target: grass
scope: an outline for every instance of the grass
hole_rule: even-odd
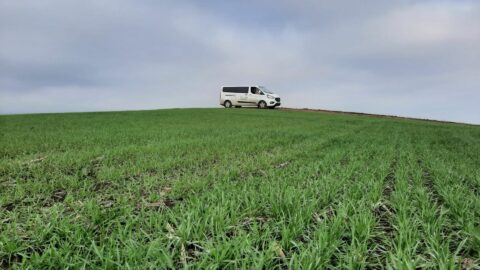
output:
[[[480,269],[480,127],[411,120],[304,112],[243,109],[179,109],[153,111],[0,116],[0,267],[17,269],[66,268],[199,269],[311,269],[334,268],[356,269],[375,268],[406,269]]]

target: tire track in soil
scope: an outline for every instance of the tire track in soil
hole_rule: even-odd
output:
[[[323,224],[332,222],[337,215],[337,209],[342,200],[338,199],[346,192],[345,185],[348,181],[353,181],[351,180],[353,172],[348,176],[348,180],[342,185],[336,186],[335,191],[336,196],[334,196],[336,199],[325,205],[317,211],[313,212],[310,220],[304,227],[304,231],[293,239],[297,244],[286,250],[282,250],[289,258],[293,254],[301,254],[301,245],[307,245],[312,242],[316,227]],[[325,152],[325,150],[334,147],[338,147],[337,143],[342,143],[344,147],[353,143],[350,141],[340,139],[347,137],[354,133],[350,133],[330,139],[314,148],[316,150],[311,152],[316,152],[321,149]],[[348,157],[348,152],[346,152],[341,156],[335,159],[338,166],[345,166],[349,164],[350,160]],[[280,264],[275,264],[279,269],[283,269],[288,266],[287,261],[282,260]],[[303,152],[299,156],[306,158],[310,157]],[[358,128],[358,132],[368,129],[367,127]],[[323,159],[328,155],[324,153],[318,158]],[[315,173],[315,177],[319,177]]]
[[[423,161],[419,159],[417,162],[422,172],[422,177],[424,184],[426,188],[429,192],[431,199],[435,205],[436,205],[440,208],[441,207],[445,208],[444,203],[445,205],[445,201],[444,201],[442,196],[438,193],[438,191],[435,186],[433,177],[431,173],[427,168]]]
[[[338,141],[351,135],[357,133],[367,130],[370,126],[368,125],[359,127],[352,131],[346,132],[342,132],[336,135],[320,141],[318,143],[314,148],[308,149],[308,151],[302,150],[302,147],[296,147],[297,150],[290,154],[286,160],[295,160],[301,157],[308,157],[310,153],[314,153],[321,149],[331,148],[337,146]],[[273,262],[277,269],[287,269],[288,265],[287,258],[282,258]],[[251,168],[242,172],[240,172],[240,176],[246,177],[248,175],[255,175],[261,171],[261,167],[257,167],[255,168]],[[310,140],[314,140],[310,136],[309,138],[305,138],[294,144],[296,145],[301,145]],[[324,217],[326,220],[331,218],[334,214],[334,212],[329,213],[323,213],[326,218]],[[273,157],[269,165],[273,166],[276,161]],[[284,145],[277,145],[274,149],[279,149],[286,146]],[[322,159],[328,155],[323,153]],[[261,173],[260,172],[260,176],[266,176]],[[349,144],[349,142],[347,141],[343,143]],[[232,184],[230,182],[222,184]],[[206,183],[210,187],[211,183]],[[286,250],[282,252],[291,252]],[[177,265],[180,262],[176,261]]]
[[[334,201],[327,205],[319,212],[313,217],[314,221],[313,220],[312,224],[318,224],[326,222],[329,223],[333,222],[334,219],[339,218],[337,215],[339,206],[342,204],[339,195],[339,199]],[[393,160],[389,166],[388,173],[383,182],[392,182],[386,188],[383,192],[389,195],[394,190],[395,180],[395,173],[397,165],[398,154],[393,156]],[[337,254],[332,254],[330,258],[326,261],[335,268],[339,267],[338,263],[340,259]],[[339,247],[343,245],[347,245],[351,242],[351,238],[347,236],[341,236]],[[340,164],[345,165],[351,161],[345,157],[340,160]],[[345,188],[340,188],[337,192],[337,194],[345,194]],[[310,242],[310,239],[305,240],[300,238],[300,242],[306,243]],[[353,183],[355,182],[355,178],[353,178],[351,173],[349,181]],[[375,152],[371,152],[368,156],[368,160],[372,158]],[[337,251],[334,253],[340,252],[340,249],[337,248]],[[393,148],[398,149],[398,144]],[[393,226],[389,226],[393,230]],[[346,164],[342,164],[343,161]]]
[[[422,172],[422,177],[425,187],[429,193],[430,199],[437,209],[449,209],[448,204],[440,194],[435,186],[434,177],[423,161],[419,159],[417,162]],[[461,236],[462,227],[456,223],[450,222],[443,226],[442,227],[442,234],[446,237],[451,237],[449,244],[449,250],[451,253],[455,253],[463,240]],[[465,254],[466,252],[463,247],[460,252],[461,256],[466,258],[471,257],[475,257],[475,254]],[[452,219],[451,214],[447,213],[446,218],[450,220]],[[435,216],[439,216],[438,211]]]
[[[374,230],[378,232],[371,240],[369,244],[369,252],[368,257],[371,264],[368,269],[386,269],[386,255],[389,249],[388,248],[394,237],[395,229],[392,223],[392,218],[395,214],[395,210],[390,203],[390,196],[395,190],[396,177],[395,173],[397,169],[398,157],[398,153],[391,162],[388,173],[384,179],[384,188],[382,192],[382,200],[377,204],[373,210],[373,213],[376,220],[376,225]],[[398,149],[398,144],[395,148]]]
[[[341,203],[340,199],[337,199],[332,201],[317,211],[312,213],[312,217],[309,223],[305,227],[305,232],[297,236],[295,239],[303,244],[307,244],[311,241],[310,237],[314,230],[315,225],[322,223],[331,221],[331,219],[335,217],[337,212],[337,206]],[[345,141],[342,142],[340,138],[344,138],[356,132],[349,132],[336,137],[331,138],[315,147],[311,152],[315,152],[321,149],[325,152],[327,152],[324,150],[337,146],[333,144],[340,142],[346,145],[351,145],[353,142]],[[339,157],[338,162],[341,166],[345,166],[349,164],[350,160],[346,152],[343,156]],[[335,192],[336,196],[333,197],[339,198],[346,192],[344,185],[338,185]],[[368,129],[369,126],[364,126],[356,129],[358,133]],[[295,155],[294,157],[307,157],[304,152]],[[297,253],[299,252],[298,247],[294,247],[290,252]],[[321,155],[320,159],[326,158],[327,154],[325,153]],[[351,181],[353,172],[349,176],[349,180],[346,182]]]

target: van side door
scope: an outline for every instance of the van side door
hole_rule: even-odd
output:
[[[262,98],[263,97],[259,94],[257,93],[260,93],[260,89],[258,87],[252,86],[249,91],[248,95],[248,99],[249,103],[253,105],[257,105],[260,101]]]
[[[238,103],[241,105],[247,105],[248,103],[248,97],[249,87],[238,87],[239,91],[237,93]]]

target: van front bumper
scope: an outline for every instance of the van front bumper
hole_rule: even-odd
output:
[[[282,104],[279,102],[273,101],[269,101],[268,104],[268,106],[279,106]]]

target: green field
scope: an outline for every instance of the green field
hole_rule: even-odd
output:
[[[0,116],[0,268],[61,269],[67,268],[198,269],[312,269],[335,268],[355,269],[370,268],[413,269],[478,269],[480,262],[480,126],[310,112],[245,109],[176,109],[130,112],[80,113]]]

